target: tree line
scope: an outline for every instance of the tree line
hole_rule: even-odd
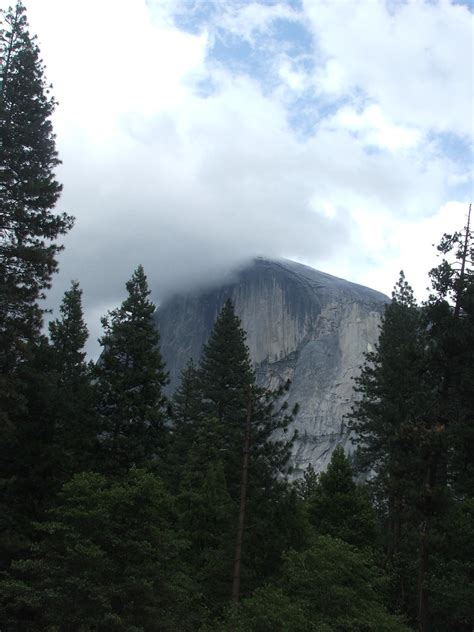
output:
[[[257,385],[241,325],[230,300],[224,304],[200,359],[188,363],[174,397],[166,398],[167,374],[145,272],[139,265],[126,285],[126,300],[102,319],[101,355],[97,363],[88,362],[84,349],[88,336],[82,309],[82,292],[76,280],[65,294],[58,314],[44,333],[41,302],[58,266],[59,239],[73,227],[73,217],[53,210],[62,191],[54,172],[59,163],[51,120],[55,106],[35,38],[29,34],[25,8],[21,2],[3,13],[0,34],[0,421],[0,629],[7,631],[167,631],[192,630],[318,632],[429,630],[467,632],[473,626],[474,400],[474,294],[470,214],[464,231],[444,236],[439,246],[442,263],[431,272],[432,295],[420,306],[402,274],[383,318],[378,346],[368,356],[355,385],[357,396],[347,424],[354,434],[355,450],[350,458],[338,447],[326,472],[316,475],[311,466],[302,479],[291,483],[290,453],[295,436],[288,431],[297,411],[285,408],[284,388],[273,394]]]

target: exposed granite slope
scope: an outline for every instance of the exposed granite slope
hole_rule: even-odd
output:
[[[250,354],[256,365],[258,379],[261,384],[274,388],[289,378],[292,382],[288,397],[290,406],[298,401],[300,408],[295,424],[299,435],[293,455],[296,472],[304,470],[310,462],[318,471],[325,468],[336,445],[341,444],[350,449],[349,437],[342,418],[349,410],[354,398],[352,378],[358,374],[365,353],[377,340],[381,314],[388,299],[381,293],[287,260],[274,261],[258,259],[237,273],[234,280],[222,286],[198,293],[176,296],[160,306],[157,316],[162,342],[162,352],[170,374],[170,391],[177,387],[181,370],[190,356],[198,360],[222,305],[228,297],[232,299],[246,331]]]

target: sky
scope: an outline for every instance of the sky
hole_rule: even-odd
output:
[[[420,299],[426,296],[427,272],[436,262],[434,245],[443,234],[463,227],[473,190],[473,2],[395,0],[24,0],[32,33],[36,33],[54,95],[59,103],[53,119],[62,164],[57,174],[65,189],[57,209],[75,215],[77,224],[65,239],[58,274],[48,300],[55,316],[62,295],[72,279],[80,280],[91,337],[89,351],[96,355],[101,316],[125,298],[125,283],[139,263],[144,265],[156,303],[175,291],[193,289],[218,279],[254,256],[286,257],[389,294],[402,267]]]

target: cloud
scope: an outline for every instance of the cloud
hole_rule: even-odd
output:
[[[157,301],[175,291],[216,281],[234,267],[256,255],[288,256],[388,293],[403,266],[421,288],[428,266],[413,254],[431,248],[431,234],[453,220],[462,222],[463,195],[455,196],[452,189],[469,183],[467,160],[455,158],[457,143],[468,135],[469,84],[466,67],[458,61],[468,54],[468,9],[446,3],[404,2],[390,12],[384,3],[307,2],[299,9],[291,3],[228,2],[204,3],[135,0],[29,1],[27,5],[32,31],[37,32],[48,75],[60,104],[54,119],[62,165],[57,175],[65,188],[59,207],[77,216],[76,226],[64,240],[66,248],[60,259],[61,270],[49,299],[54,308],[71,279],[77,278],[82,285],[91,333],[91,353],[96,354],[100,315],[123,300],[125,282],[139,263],[144,265]],[[452,134],[454,150],[448,152],[436,134]],[[225,42],[225,54],[216,45]]]
[[[391,220],[385,221],[379,233],[381,247],[378,252],[368,264],[364,275],[368,283],[376,287],[387,286],[387,279],[391,279],[391,286],[395,285],[400,270],[404,269],[408,282],[412,285],[419,300],[427,299],[429,284],[428,271],[438,265],[440,261],[436,248],[443,233],[452,233],[460,229],[465,225],[468,206],[467,202],[450,201],[441,206],[434,215],[412,221],[397,221]]]
[[[221,34],[240,38],[255,46],[261,46],[261,36],[271,34],[275,20],[281,20],[300,21],[300,14],[289,5],[282,2],[273,4],[265,4],[258,2],[223,2],[218,4],[217,17],[213,22],[213,26],[219,30]]]
[[[378,0],[371,2],[333,2],[329,0],[304,0],[305,15],[318,42],[318,53],[325,61],[319,65],[316,81],[319,90],[337,95],[359,92],[370,103],[377,104],[385,116],[397,125],[414,126],[421,130],[449,131],[467,137],[472,136],[472,105],[473,89],[471,57],[472,53],[472,17],[467,7],[443,0],[435,3],[416,0],[391,4]]]
[[[392,150],[406,149],[416,147],[422,138],[419,129],[400,126],[388,121],[382,112],[380,106],[376,105],[371,105],[366,107],[360,113],[354,107],[344,107],[337,111],[336,115],[332,118],[332,124],[337,128],[342,128],[356,133],[365,145]]]

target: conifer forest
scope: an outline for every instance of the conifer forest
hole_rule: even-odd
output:
[[[88,361],[84,348],[88,337],[79,278],[65,292],[59,312],[45,331],[42,299],[54,280],[62,236],[73,229],[74,217],[54,211],[62,189],[54,174],[59,162],[51,119],[55,106],[35,38],[29,32],[25,7],[20,3],[3,13],[0,34],[0,215],[0,631],[5,632],[184,632],[194,630],[240,632],[473,632],[474,621],[474,247],[470,213],[458,232],[439,236],[439,265],[430,271],[430,298],[419,304],[402,272],[384,313],[377,347],[368,354],[355,385],[354,407],[346,422],[353,432],[354,449],[350,457],[337,447],[327,470],[317,475],[311,466],[299,480],[292,478],[290,455],[294,435],[288,428],[297,411],[281,405],[281,392],[270,392],[258,386],[243,330],[231,300],[225,303],[199,361],[190,361],[172,398],[165,395],[167,376],[146,275],[139,261],[126,284],[126,300],[102,317],[101,355],[96,363]]]

